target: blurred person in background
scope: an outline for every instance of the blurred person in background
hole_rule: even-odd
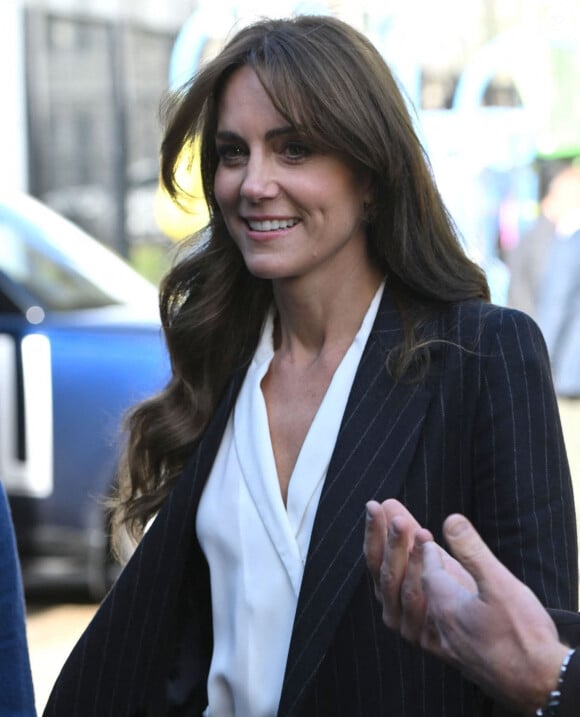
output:
[[[560,173],[552,182],[551,214],[554,222],[554,234],[544,259],[544,268],[538,289],[537,320],[546,340],[551,361],[556,391],[561,398],[580,399],[580,166],[571,166]]]
[[[454,558],[435,542],[430,532],[422,528],[402,504],[395,500],[388,500],[380,504],[374,501],[368,503],[364,547],[367,564],[373,578],[385,625],[400,632],[406,639],[454,665],[468,677],[507,706],[523,714],[541,717],[576,717],[580,712],[580,648],[580,614],[567,611],[546,611],[532,591],[507,570],[488,548],[470,522],[462,515],[450,515],[443,524],[443,536]]]
[[[523,234],[518,244],[508,256],[510,275],[508,295],[508,305],[525,312],[533,318],[538,319],[539,304],[543,280],[547,270],[547,263],[552,243],[556,236],[556,228],[558,224],[577,202],[574,196],[573,187],[580,173],[580,167],[567,167],[558,172],[549,182],[547,192],[540,202],[538,217],[530,229]]]
[[[328,715],[474,717],[487,705],[481,692],[455,669],[414,649],[384,627],[361,551],[367,498],[401,497],[435,535],[448,512],[466,512],[505,563],[549,605],[574,609],[577,603],[577,551],[572,492],[545,346],[537,328],[526,315],[491,304],[484,272],[466,256],[437,188],[398,85],[382,57],[365,36],[331,16],[300,16],[286,20],[266,20],[244,28],[174,97],[162,146],[162,178],[171,197],[180,196],[177,174],[183,151],[199,136],[202,179],[210,220],[199,242],[195,236],[161,285],[161,314],[174,375],[163,392],[135,408],[128,421],[129,441],[114,520],[136,531],[140,544],[67,661],[49,699],[45,715],[193,715],[197,717],[278,717]]]
[[[510,259],[511,278],[508,304],[525,312],[538,322],[547,344],[571,471],[577,497],[580,493],[580,359],[580,166],[574,163],[558,171],[549,184],[547,193],[541,203],[541,213],[535,225],[515,249]],[[578,529],[580,532],[580,515],[578,515]]]
[[[10,510],[3,484],[0,480],[0,715],[8,717],[34,717],[36,713],[25,623],[25,609],[20,570]]]

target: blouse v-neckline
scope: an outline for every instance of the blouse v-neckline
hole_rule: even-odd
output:
[[[270,311],[264,325],[260,341],[234,409],[233,430],[236,449],[246,485],[266,530],[284,562],[290,574],[296,576],[295,559],[299,561],[300,580],[303,566],[305,562],[317,505],[356,371],[375,318],[382,293],[382,284],[369,307],[357,333],[334,373],[304,439],[290,478],[285,506],[281,493],[270,434],[266,402],[260,385],[268,370],[274,354],[273,336],[274,326],[274,309]]]

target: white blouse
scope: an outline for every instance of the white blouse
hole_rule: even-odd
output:
[[[200,502],[196,525],[199,540],[210,567],[214,646],[208,681],[208,706],[205,717],[274,717],[277,712],[296,607],[313,524],[324,480],[352,383],[377,312],[383,289],[382,285],[370,305],[359,331],[337,369],[304,441],[289,483],[286,508],[281,495],[270,436],[267,411],[260,385],[273,357],[273,312],[267,317],[260,341],[236,402]]]

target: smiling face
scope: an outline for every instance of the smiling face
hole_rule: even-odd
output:
[[[219,161],[214,180],[215,197],[229,232],[239,248],[250,272],[259,277],[271,279],[294,279],[310,275],[337,281],[350,274],[356,266],[369,267],[363,218],[365,202],[370,202],[370,182],[344,159],[334,154],[317,151],[304,142],[297,130],[277,112],[254,71],[247,65],[235,71],[225,86],[219,105],[216,144]]]

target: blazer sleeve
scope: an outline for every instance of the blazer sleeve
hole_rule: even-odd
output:
[[[560,717],[576,717],[580,712],[580,649],[576,649],[567,668],[561,690],[560,711]],[[561,610],[548,610],[558,630],[559,636],[563,643],[573,648],[580,648],[580,613]]]
[[[11,516],[3,485],[0,481],[0,715],[18,715],[22,717],[32,717],[36,714],[35,710],[33,689],[26,634],[24,602],[20,571],[14,536]]]
[[[481,533],[504,564],[532,589],[546,606],[576,610],[578,603],[578,561],[575,511],[572,485],[546,346],[539,328],[531,318],[521,312],[509,309],[492,309],[485,319],[485,326],[481,328],[479,389],[473,453],[475,481],[474,513]]]
[[[569,662],[564,678],[561,690],[560,713],[560,717],[577,717],[580,712],[580,649],[576,649]]]

